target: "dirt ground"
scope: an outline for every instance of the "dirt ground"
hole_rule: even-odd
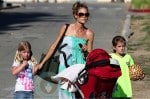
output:
[[[133,95],[133,99],[150,99],[150,82],[149,78],[150,79],[149,75],[146,75],[144,79],[140,81],[132,81]],[[143,69],[145,65],[146,66],[149,66],[150,62],[150,51],[148,51],[144,50],[146,46],[142,44],[142,45],[137,46],[137,48],[134,52],[133,50],[132,53],[130,53],[133,57],[135,59],[135,63],[140,64]],[[141,31],[139,30],[141,30],[143,25],[142,25],[144,21],[142,20],[135,20],[137,21],[132,21],[131,24],[131,28],[134,33],[129,39],[129,44],[135,44],[139,42],[139,40],[141,40],[145,35],[146,37],[146,33]]]

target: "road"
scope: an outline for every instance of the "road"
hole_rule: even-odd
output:
[[[71,3],[65,4],[49,4],[37,3],[35,4],[28,4],[24,7],[14,9],[10,9],[4,10],[0,12],[0,68],[0,99],[8,99],[13,97],[13,93],[15,82],[15,77],[11,75],[10,69],[18,43],[22,40],[27,40],[31,43],[33,52],[33,54],[37,59],[39,62],[41,53],[46,52],[49,46],[54,40],[58,32],[59,28],[62,24],[74,22],[71,9],[72,5]],[[97,4],[91,3],[93,4],[89,4],[90,14],[89,22],[85,25],[93,30],[95,34],[94,47],[95,48],[102,48],[109,52],[111,51],[111,41],[113,37],[114,36],[120,34],[119,32],[122,28],[124,18],[125,19],[127,12],[125,5],[124,5],[120,3],[105,3]],[[47,98],[51,97],[51,99],[57,99],[57,94],[56,85],[48,84],[36,76],[35,79],[36,90],[35,93],[35,97],[41,99],[44,97]],[[49,89],[55,89],[53,92]]]

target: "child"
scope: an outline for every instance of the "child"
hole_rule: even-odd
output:
[[[34,88],[33,81],[33,74],[35,74],[38,69],[37,65],[36,67],[37,62],[33,56],[32,57],[32,52],[30,43],[27,41],[23,41],[19,43],[18,48],[16,52],[16,53],[12,67],[12,74],[15,75],[16,75],[16,79],[15,92],[15,98],[13,99],[33,99],[33,92]]]
[[[130,99],[132,96],[132,92],[131,81],[129,75],[129,71],[128,67],[134,64],[133,58],[127,53],[125,53],[126,45],[126,41],[124,37],[120,36],[115,36],[112,41],[113,51],[114,52],[110,54],[112,58],[117,59],[119,62],[121,69],[122,74],[118,79],[116,84],[116,88],[114,89],[113,96],[111,97],[116,98],[126,98]]]

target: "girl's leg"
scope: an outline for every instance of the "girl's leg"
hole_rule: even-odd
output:
[[[27,92],[25,91],[17,91],[16,93],[15,91],[15,95],[14,99],[33,99],[33,92],[31,91]]]
[[[27,99],[33,99],[34,97],[33,96],[33,92],[31,91],[27,92],[26,91]]]
[[[26,93],[23,91],[18,91],[14,93],[16,94],[15,95],[14,99],[26,99]]]

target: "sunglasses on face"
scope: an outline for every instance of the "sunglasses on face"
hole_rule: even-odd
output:
[[[84,17],[89,17],[90,14],[88,13],[78,13],[78,16],[81,17],[86,16]]]

